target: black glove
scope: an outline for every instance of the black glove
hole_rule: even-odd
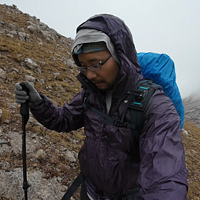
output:
[[[29,94],[27,94],[27,92],[23,90],[22,89],[22,85],[21,87],[20,83],[16,83],[14,92],[15,94],[16,103],[25,103],[27,99],[28,101],[29,99],[29,107],[30,107],[37,110],[43,107],[44,103],[44,99],[42,98],[41,97],[37,91],[32,84],[27,81],[26,80],[25,85],[29,91]]]

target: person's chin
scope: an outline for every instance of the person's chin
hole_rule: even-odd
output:
[[[113,87],[102,87],[98,89],[105,91],[109,91],[113,89]]]

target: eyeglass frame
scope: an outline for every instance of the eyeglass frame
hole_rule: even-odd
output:
[[[113,56],[111,55],[108,57],[103,61],[99,61],[99,63],[89,66],[84,66],[84,67],[80,65],[77,66],[77,68],[80,72],[85,73],[88,71],[86,70],[90,70],[92,72],[100,71],[101,70],[101,66],[102,66]],[[95,70],[91,68],[92,67],[97,68]]]

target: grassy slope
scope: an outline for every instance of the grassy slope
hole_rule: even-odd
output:
[[[188,195],[188,200],[192,200],[193,199],[198,200],[200,196],[200,129],[191,123],[185,120],[184,129],[188,131],[188,135],[183,135],[183,143],[185,148],[186,156],[186,164],[189,170],[188,181],[189,186]]]

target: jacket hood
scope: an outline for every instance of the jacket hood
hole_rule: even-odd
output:
[[[116,17],[112,15],[104,14],[99,14],[101,15],[96,15],[90,18],[77,27],[76,33],[82,29],[94,29],[102,32],[107,35],[110,39],[114,47],[115,52],[118,58],[121,69],[123,75],[123,77],[125,72],[126,79],[126,83],[130,83],[131,81],[132,88],[139,80],[143,79],[143,77],[141,73],[141,69],[138,61],[137,54],[133,40],[132,34],[131,33],[129,29],[123,21],[117,17]],[[77,65],[77,60],[76,55],[73,55],[74,60]]]

